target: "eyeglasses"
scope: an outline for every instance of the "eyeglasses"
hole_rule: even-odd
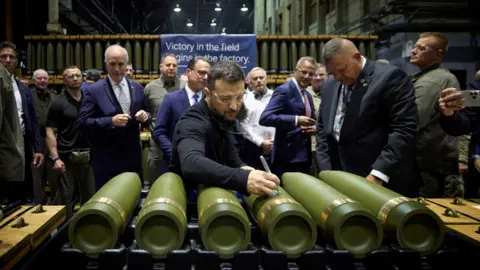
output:
[[[207,71],[193,69],[194,72],[195,70],[195,72],[199,77],[204,78],[207,76],[208,78],[209,72]]]
[[[219,97],[216,92],[213,92],[212,90],[212,92],[216,97],[219,102],[224,104],[228,104],[235,103],[233,102],[239,103],[243,102],[244,96],[244,94],[238,96],[230,97]]]
[[[311,77],[314,77],[315,75],[315,73],[314,72],[310,72],[306,70],[302,70],[298,69],[296,70],[299,71],[303,77],[307,77],[307,75]]]
[[[82,74],[73,74],[65,77],[69,79],[78,78],[82,78]]]

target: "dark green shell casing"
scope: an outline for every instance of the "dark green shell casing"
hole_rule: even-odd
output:
[[[247,215],[240,203],[238,199],[233,192],[217,187],[210,187],[206,188],[201,188],[199,192],[197,201],[198,215],[198,222],[200,234],[202,242],[206,249],[213,250],[218,253],[220,258],[231,258],[239,251],[247,248],[251,238],[250,223]]]
[[[301,204],[303,205],[313,218],[319,227],[326,240],[336,245],[338,249],[348,250],[357,258],[362,258],[368,255],[368,253],[380,247],[383,237],[383,231],[380,223],[372,213],[366,207],[355,201],[314,177],[301,173],[285,173],[282,177],[282,181],[287,192]]]
[[[141,188],[141,184],[140,177],[135,173],[127,172],[118,175],[111,179],[100,189],[96,192],[92,198],[83,205],[73,217],[69,226],[69,240],[73,248],[79,249],[90,257],[97,257],[103,250],[114,248],[117,242],[118,237],[124,230],[140,198]]]
[[[171,250],[180,249],[184,242],[187,227],[186,208],[186,195],[182,179],[177,174],[171,173],[165,173],[156,180],[150,189],[145,201],[136,221],[135,234],[135,238],[139,247],[150,252],[154,258],[164,259]]]
[[[418,251],[423,256],[428,255],[434,252],[440,247],[443,242],[445,231],[444,225],[440,218],[423,204],[409,198],[405,197],[382,186],[371,182],[360,176],[346,172],[336,171],[322,171],[319,175],[320,179],[341,192],[364,205],[374,213],[383,226],[385,235],[390,241],[396,242],[403,248],[412,249]]]
[[[292,258],[298,257],[307,251],[313,248],[317,239],[317,228],[309,213],[282,188],[278,187],[278,195],[274,196],[263,196],[251,195],[243,198],[257,224],[273,249],[282,251],[286,253],[287,257]]]

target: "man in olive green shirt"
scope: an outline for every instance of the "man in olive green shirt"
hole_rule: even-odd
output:
[[[459,89],[459,84],[455,76],[441,66],[444,56],[447,51],[448,44],[448,40],[446,36],[440,33],[422,33],[412,51],[410,62],[420,68],[420,72],[412,76],[412,80],[415,88],[416,96],[416,102],[419,114],[418,131],[419,131],[416,146],[416,157],[420,175],[424,185],[420,189],[420,195],[424,197],[442,197],[444,194],[445,180],[448,176],[458,175],[458,159],[459,139],[446,134],[440,125],[439,119],[441,114],[437,102],[443,89],[451,87]]]
[[[318,120],[318,114],[320,109],[321,101],[321,89],[323,85],[324,81],[328,79],[328,74],[327,74],[325,65],[321,63],[316,64],[315,74],[312,80],[311,85],[306,89],[311,95],[314,103],[315,113]],[[316,136],[312,134],[312,163],[311,174],[317,176],[318,172],[316,164],[316,151],[315,153],[316,145]]]
[[[18,188],[15,184],[23,182],[25,169],[24,146],[23,134],[18,116],[13,87],[11,81],[11,76],[5,68],[0,63],[0,151],[0,202],[3,202],[5,198]]]
[[[178,63],[174,54],[165,54],[161,60],[160,67],[161,77],[147,84],[144,90],[145,95],[149,102],[151,113],[152,111],[152,119],[150,129],[153,132],[156,119],[156,113],[159,106],[162,102],[165,94],[182,89],[185,85],[185,82],[176,77],[178,70]],[[163,153],[151,137],[150,142],[150,146],[148,158],[148,179],[151,186],[157,178],[162,174],[168,171],[168,165],[163,157]]]

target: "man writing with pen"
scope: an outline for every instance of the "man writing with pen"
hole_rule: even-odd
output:
[[[240,160],[238,153],[233,144],[234,129],[236,125],[236,119],[241,120],[246,116],[244,102],[244,73],[240,66],[234,62],[228,61],[219,61],[211,69],[202,100],[188,109],[182,116],[176,126],[173,137],[172,146],[172,158],[169,170],[182,176],[187,189],[193,188],[199,184],[214,186],[237,191],[242,194],[270,195],[276,189],[280,182],[276,175],[247,166]]]

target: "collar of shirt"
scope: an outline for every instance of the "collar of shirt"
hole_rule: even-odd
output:
[[[171,87],[175,86],[176,81],[175,78],[171,80],[167,81],[165,79],[162,74],[161,79],[163,83],[164,87]]]
[[[126,78],[124,76],[122,79],[119,83],[115,83],[108,74],[108,78],[113,88],[114,85],[120,85],[122,87],[126,86],[127,84]]]
[[[296,86],[298,91],[299,91],[301,96],[303,96],[303,95],[302,91],[306,89],[303,89],[298,83],[295,78],[292,78],[292,80]]]
[[[193,100],[193,96],[195,95],[195,91],[194,93],[188,86],[187,84],[185,87],[188,97],[189,100]],[[202,97],[203,91],[198,91],[200,92],[196,93],[198,96],[198,101],[200,101]]]

